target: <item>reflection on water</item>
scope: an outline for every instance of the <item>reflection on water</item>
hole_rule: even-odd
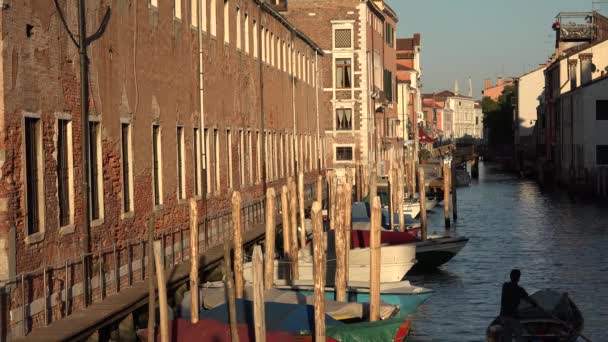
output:
[[[608,332],[603,328],[608,319],[608,207],[605,203],[598,203],[582,198],[572,198],[565,193],[557,190],[543,191],[532,181],[518,179],[482,163],[480,167],[480,178],[467,188],[459,188],[458,199],[459,219],[454,230],[469,237],[470,241],[460,254],[436,273],[411,277],[411,282],[434,289],[436,293],[413,314],[414,327],[409,341],[484,341],[486,327],[499,311],[501,285],[507,278],[511,268],[521,268],[523,273],[521,283],[531,293],[539,289],[552,288],[568,292],[585,316],[585,335],[596,341],[608,341]],[[431,232],[435,230],[443,231],[442,209],[436,210],[429,218]]]

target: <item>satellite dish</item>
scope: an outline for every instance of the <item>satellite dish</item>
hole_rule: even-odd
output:
[[[596,72],[597,70],[597,66],[595,64],[591,64],[591,70],[592,72]]]
[[[608,67],[607,65],[604,69],[607,73],[608,71]]]

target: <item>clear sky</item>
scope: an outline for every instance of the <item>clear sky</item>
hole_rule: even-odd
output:
[[[551,27],[556,15],[561,11],[589,11],[594,8],[604,15],[608,15],[608,2],[593,4],[593,0],[387,0],[388,4],[396,11],[399,17],[398,30],[398,37],[411,37],[415,31],[421,33],[421,51],[423,92],[428,93],[446,89],[453,90],[455,79],[458,79],[460,92],[466,94],[468,90],[468,77],[472,77],[474,97],[480,98],[484,78],[490,78],[496,83],[496,77],[518,76],[537,67],[539,63],[544,63],[554,51],[555,35]]]

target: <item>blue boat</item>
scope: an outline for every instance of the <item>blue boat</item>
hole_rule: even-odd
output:
[[[412,313],[431,296],[433,290],[417,286],[413,286],[407,281],[399,281],[401,282],[381,283],[381,292],[380,297],[382,302],[399,307],[398,316],[406,316]],[[347,291],[347,298],[349,302],[370,303],[369,283],[362,283],[350,282]],[[282,285],[274,284],[277,289],[288,291],[296,291],[300,292],[304,295],[314,294],[314,285],[301,282],[296,280],[294,285]],[[326,298],[334,300],[335,296],[335,291],[333,287],[328,287],[324,290]]]

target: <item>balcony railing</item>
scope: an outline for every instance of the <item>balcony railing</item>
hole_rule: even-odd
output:
[[[559,39],[562,41],[588,41],[594,39],[596,33],[594,15],[592,12],[579,12],[575,13],[561,12],[556,18],[556,22],[554,28],[559,30]]]

